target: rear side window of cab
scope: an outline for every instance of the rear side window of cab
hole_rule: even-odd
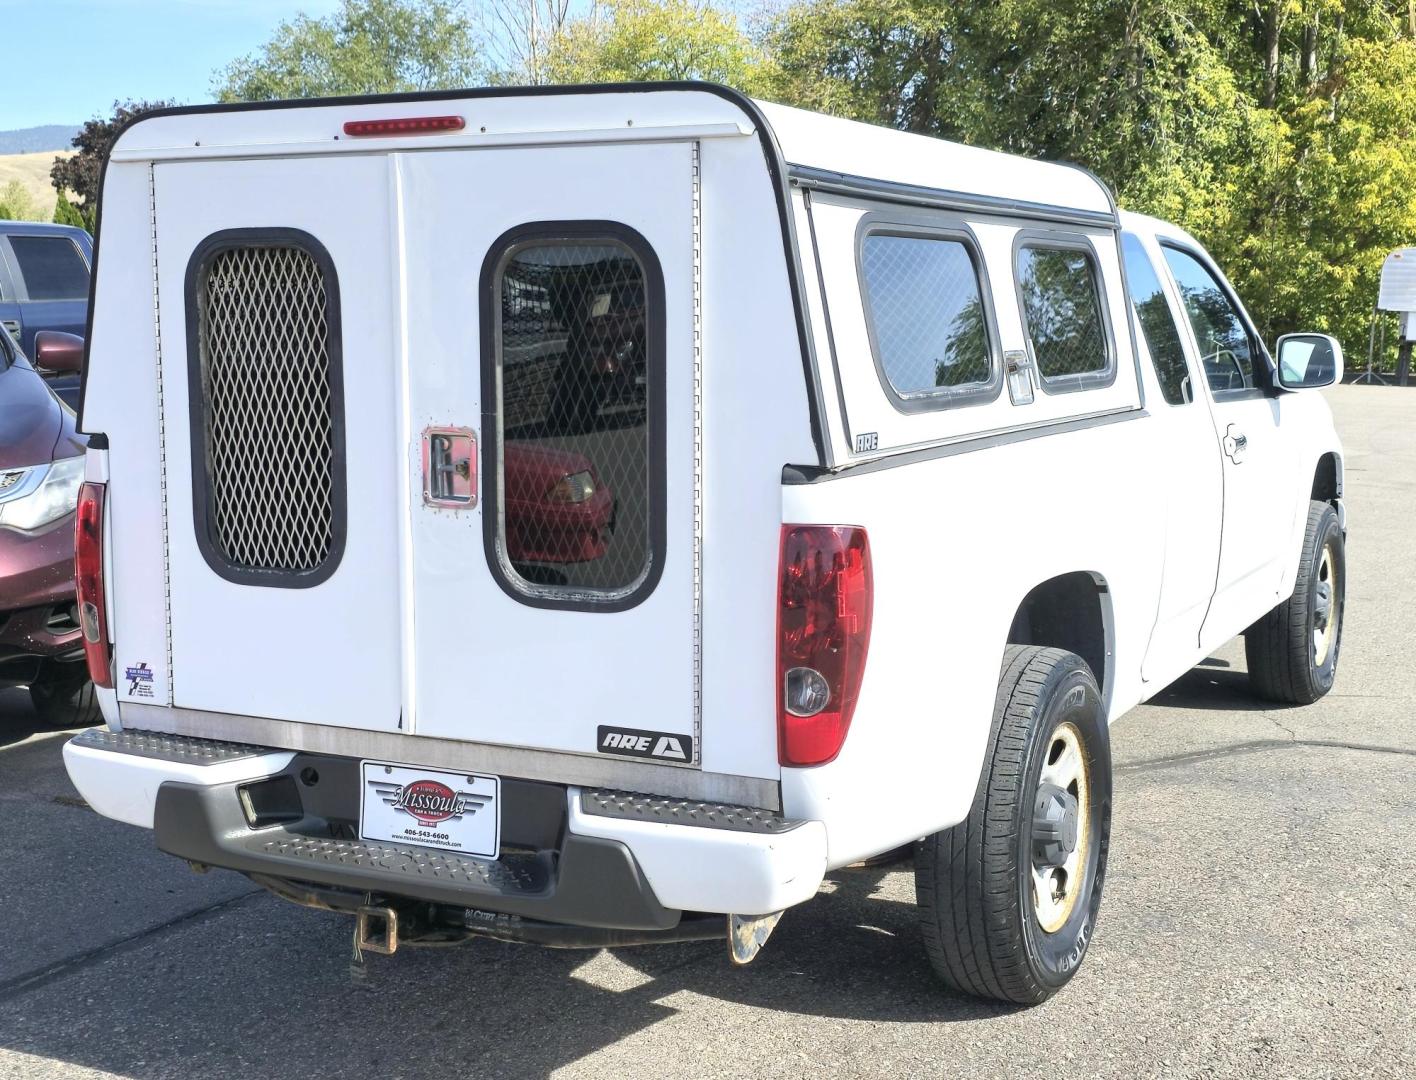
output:
[[[907,413],[992,401],[1001,391],[1000,349],[986,270],[971,232],[961,224],[937,227],[918,224],[902,224],[867,215],[858,234],[859,275],[871,348],[881,384],[893,406]]]

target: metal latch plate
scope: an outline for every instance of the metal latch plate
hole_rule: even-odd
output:
[[[476,431],[460,427],[429,427],[423,431],[422,445],[423,498],[426,505],[445,508],[464,509],[476,507],[478,499],[478,464]]]

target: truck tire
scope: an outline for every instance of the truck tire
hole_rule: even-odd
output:
[[[1093,933],[1106,869],[1111,812],[1111,763],[1107,725],[1098,687],[1089,666],[1077,655],[1055,648],[1011,645],[1006,649],[986,757],[972,808],[963,823],[920,840],[916,861],[916,888],[926,952],[935,971],[948,986],[973,995],[1021,1004],[1045,1001],[1071,979],[1081,963]]]
[[[1245,631],[1245,650],[1251,688],[1260,696],[1274,701],[1303,705],[1317,701],[1332,688],[1340,649],[1343,611],[1345,606],[1345,544],[1336,509],[1326,502],[1311,501],[1309,510],[1294,593]]]
[[[30,695],[33,706],[41,722],[47,727],[56,728],[87,727],[101,722],[102,716],[94,685],[89,678],[85,662],[58,663],[50,662],[42,669],[40,679],[30,686]]]

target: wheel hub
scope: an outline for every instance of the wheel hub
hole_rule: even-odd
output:
[[[1065,925],[1086,885],[1085,874],[1091,810],[1088,761],[1078,728],[1065,720],[1056,727],[1049,738],[1038,778],[1031,822],[1030,853],[1031,890],[1035,917],[1044,933],[1055,933]]]
[[[1034,862],[1040,866],[1062,866],[1077,847],[1079,807],[1077,798],[1066,790],[1054,784],[1044,783],[1039,786],[1034,809],[1033,824]]]

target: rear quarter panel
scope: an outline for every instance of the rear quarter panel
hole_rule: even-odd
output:
[[[1111,720],[1141,699],[1140,666],[1156,609],[1165,523],[1164,489],[1157,481],[1151,418],[1137,412],[1132,419],[985,448],[816,484],[782,488],[784,521],[863,525],[869,533],[875,584],[872,638],[859,702],[845,746],[836,761],[815,769],[783,769],[783,802],[787,815],[825,820],[830,840],[829,864],[835,868],[955,824],[966,816],[979,782],[1008,631],[1020,602],[1035,585],[1060,574],[1085,570],[1106,583],[1102,609],[1107,622],[1108,676],[1103,692]]]

